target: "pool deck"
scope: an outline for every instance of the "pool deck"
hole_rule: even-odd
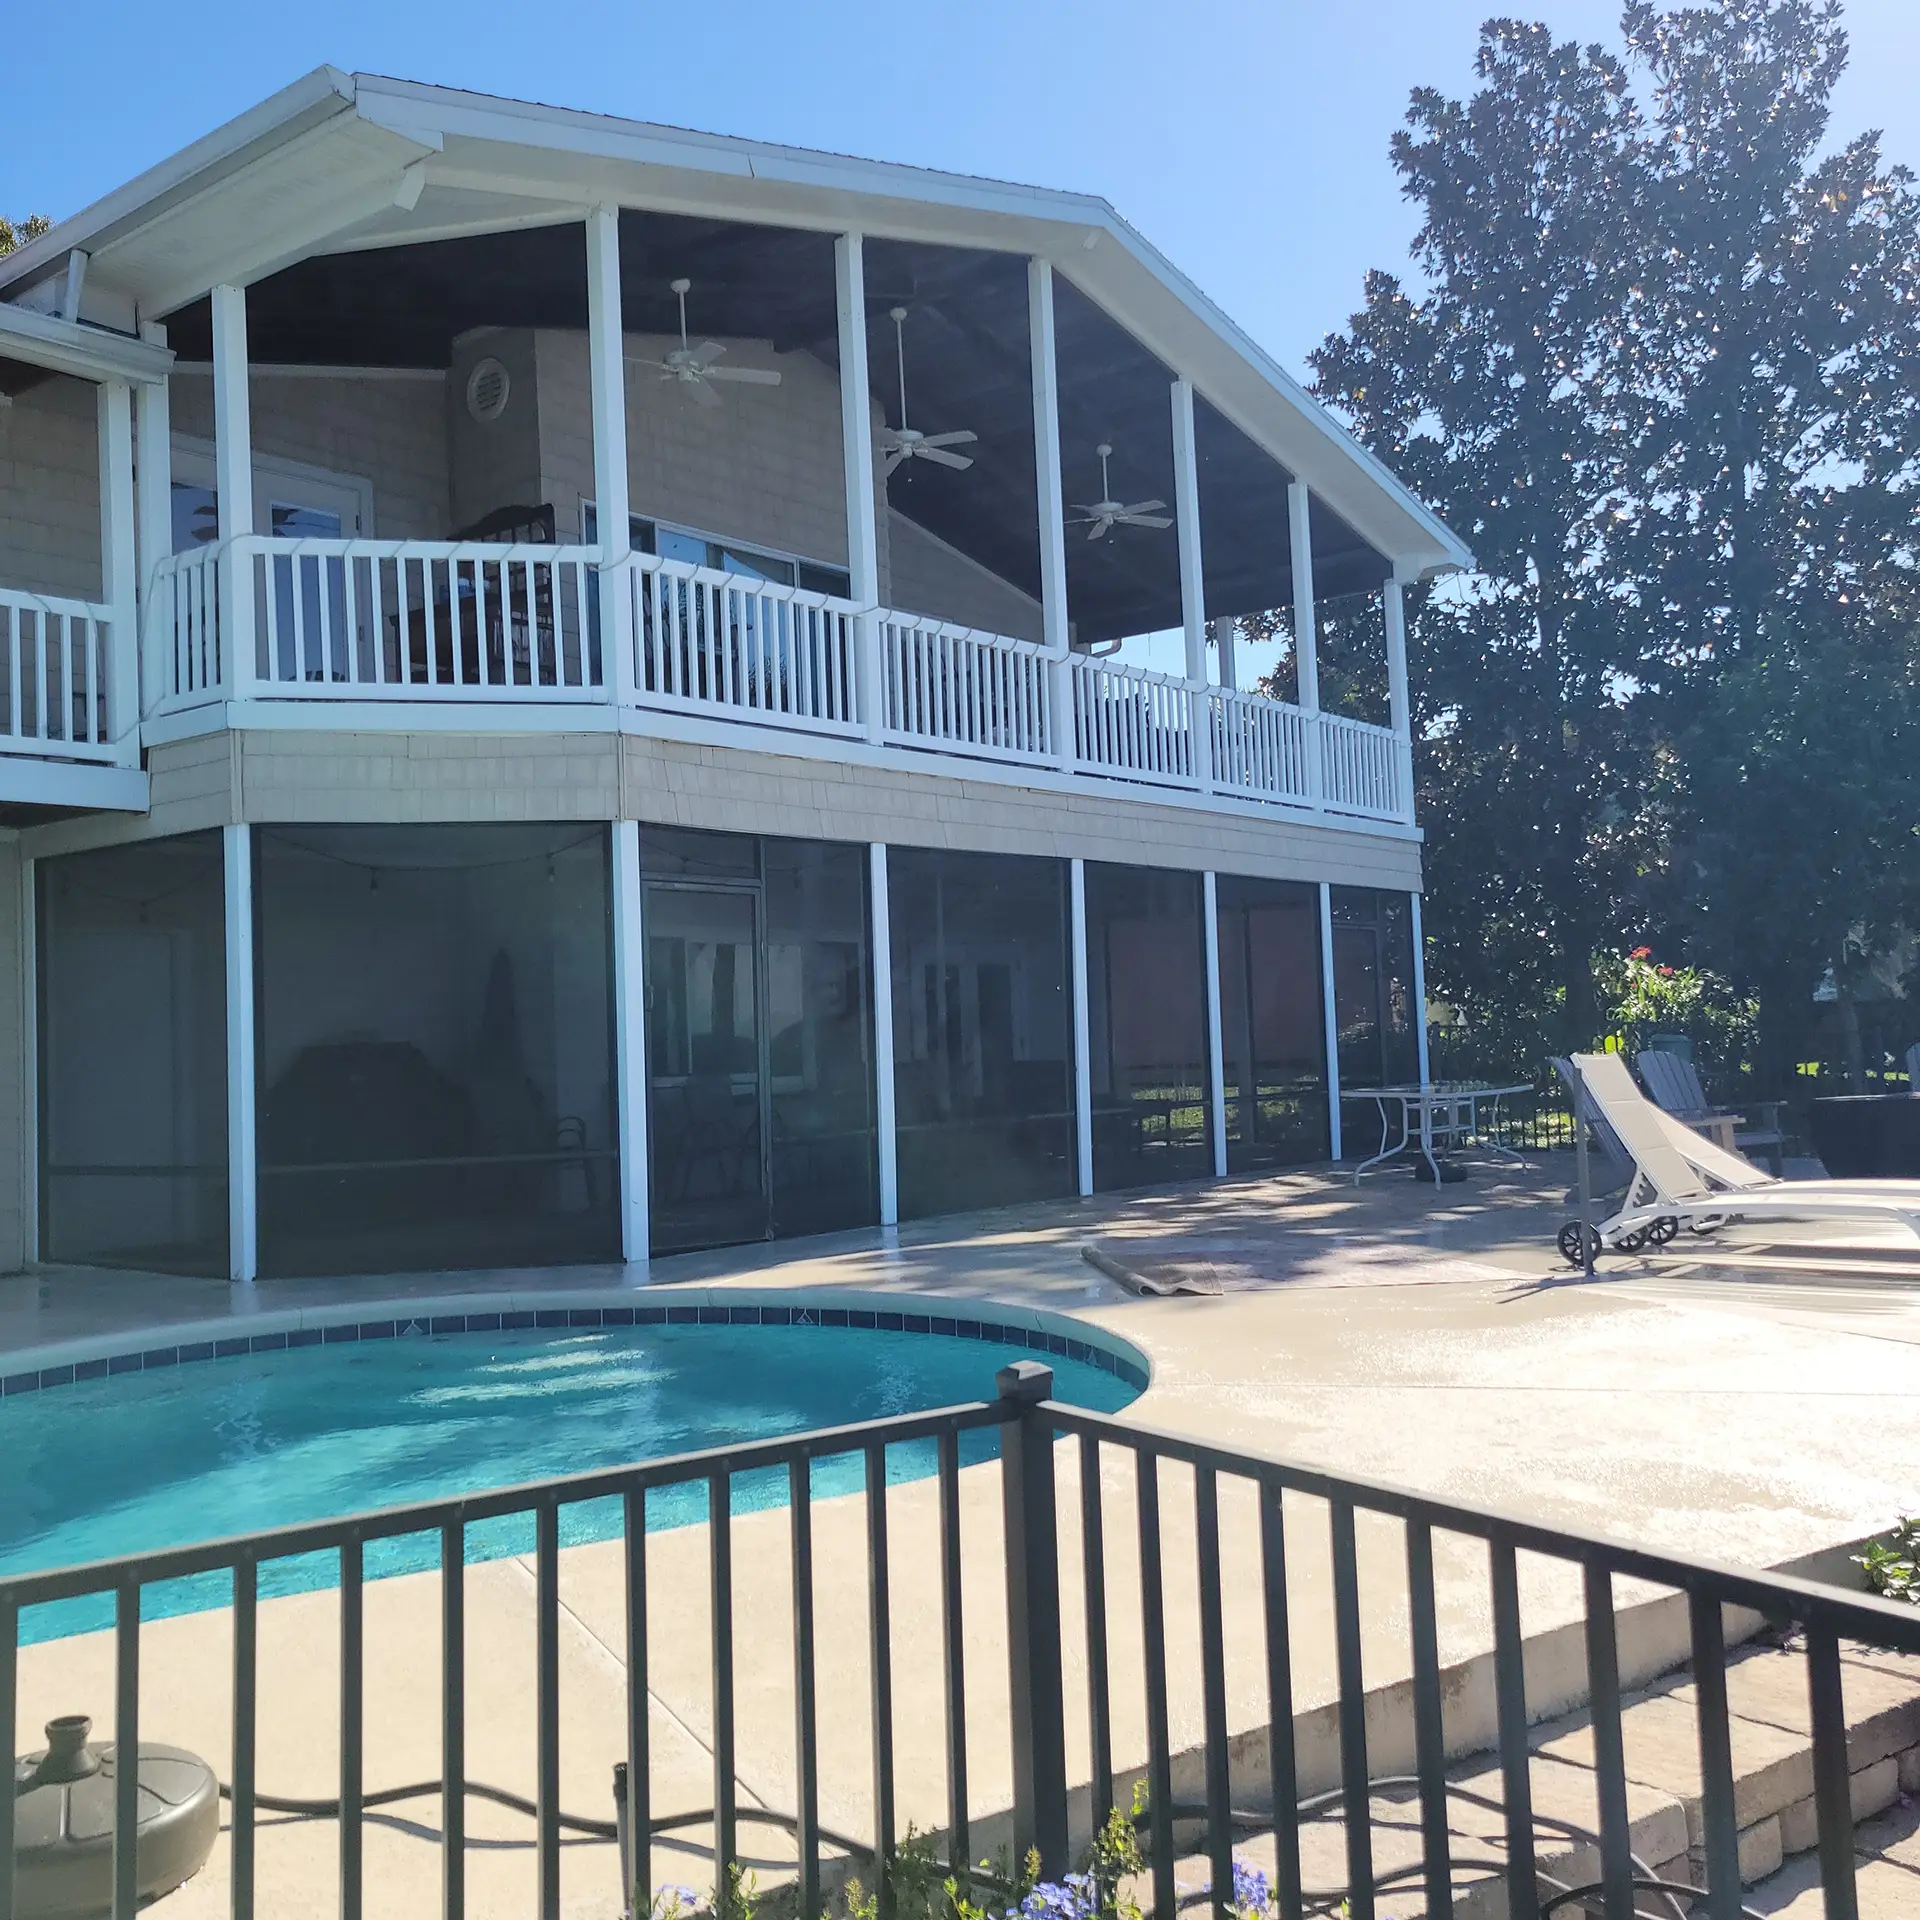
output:
[[[1592,1285],[1566,1272],[1550,1247],[1570,1169],[1479,1166],[1469,1185],[1436,1191],[1391,1174],[1354,1186],[1326,1170],[1042,1206],[619,1268],[227,1285],[52,1269],[0,1282],[0,1376],[62,1356],[139,1348],[161,1329],[219,1321],[237,1330],[391,1301],[632,1302],[640,1289],[841,1288],[1063,1313],[1130,1342],[1150,1359],[1152,1383],[1122,1418],[1710,1559],[1772,1565],[1840,1547],[1888,1524],[1920,1495],[1920,1253],[1894,1232],[1836,1242],[1782,1231],[1675,1245],[1671,1258],[1612,1259]],[[738,1771],[744,1800],[791,1806],[792,1701],[786,1520],[778,1511],[735,1520]],[[649,1539],[657,1806],[705,1807],[712,1799],[704,1528]],[[870,1822],[862,1511],[848,1499],[820,1503],[815,1522],[825,1824],[860,1835]],[[919,1482],[890,1496],[900,1824],[941,1825],[945,1799],[932,1486]],[[608,1545],[568,1550],[562,1576],[565,1806],[604,1818],[611,1762],[624,1751],[620,1553]],[[335,1596],[321,1592],[262,1605],[261,1787],[294,1795],[330,1792],[337,1688]],[[437,1776],[437,1587],[430,1574],[380,1583],[367,1593],[368,1786]],[[507,1560],[469,1570],[469,1774],[530,1791],[533,1584],[529,1565]],[[998,1467],[964,1472],[962,1526],[971,1566],[966,1623],[975,1809],[1007,1804],[1005,1619],[998,1572]],[[229,1624],[216,1613],[150,1624],[143,1633],[143,1731],[226,1762]],[[1244,1734],[1265,1723],[1251,1503],[1223,1493],[1230,1720]],[[18,1751],[54,1711],[89,1710],[110,1726],[110,1637],[96,1634],[23,1652]],[[1297,1709],[1309,1715],[1334,1697],[1324,1524],[1289,1507]],[[369,1913],[413,1913],[437,1902],[436,1798],[369,1826]],[[1370,1693],[1405,1675],[1405,1579],[1398,1528],[1362,1523],[1365,1672]],[[288,1822],[262,1833],[262,1911],[334,1912],[332,1827]],[[1576,1686],[1549,1648],[1579,1616],[1576,1583],[1528,1559],[1522,1593],[1536,1711]],[[476,1808],[474,1915],[526,1911],[532,1875],[529,1823]],[[1491,1644],[1485,1553],[1443,1542],[1438,1559],[1442,1661],[1469,1662]],[[1167,1593],[1175,1750],[1198,1740],[1196,1600],[1179,1579]],[[1137,1608],[1113,1616],[1116,1756],[1129,1765],[1145,1750],[1142,1706],[1126,1675],[1138,1648]],[[566,1854],[568,1913],[616,1913],[611,1849],[584,1845]],[[1112,1591],[1129,1589],[1133,1497],[1131,1471],[1114,1462],[1102,1477]],[[1211,1278],[1217,1295],[1142,1299],[1083,1257],[1092,1241],[1115,1271]],[[166,1911],[225,1911],[224,1852]],[[1168,1563],[1191,1549],[1192,1502],[1167,1483]],[[1070,1764],[1086,1767],[1084,1672],[1069,1671]],[[1076,1473],[1062,1456],[1062,1553],[1078,1565]],[[659,1878],[705,1878],[698,1852],[659,1855]],[[747,1830],[770,1866],[782,1856],[777,1834]],[[1078,1599],[1067,1595],[1067,1641],[1078,1645]]]

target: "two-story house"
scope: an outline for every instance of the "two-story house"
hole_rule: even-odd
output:
[[[1402,587],[1469,561],[1462,544],[1103,201],[320,70],[0,262],[0,1256],[236,1277],[620,1259],[1311,1160],[1340,1152],[1340,1089],[1424,1068]],[[1346,646],[1378,666],[1374,720],[1322,708],[1316,639],[1335,612]],[[1172,632],[1184,672],[1149,671],[1131,641]]]

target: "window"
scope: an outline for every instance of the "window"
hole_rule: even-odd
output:
[[[848,571],[795,556],[759,549],[639,516],[629,516],[629,541],[634,551],[843,598],[850,594]],[[593,501],[582,504],[583,540],[590,545],[597,539],[597,512]]]
[[[1223,1070],[1229,1171],[1295,1165],[1323,1157],[1328,1140],[1318,889],[1305,884],[1220,875],[1217,884]]]
[[[1210,1174],[1205,978],[1200,879],[1198,874],[1090,863],[1085,868],[1095,1188],[1107,1190]]]
[[[894,847],[888,854],[900,1207],[905,1218],[1035,1198],[1069,1195],[1075,1190],[1074,1117],[1066,866],[1057,860]]]

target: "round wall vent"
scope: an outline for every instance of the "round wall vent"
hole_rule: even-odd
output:
[[[466,404],[472,419],[482,423],[493,422],[503,414],[510,398],[511,380],[507,367],[496,357],[488,356],[477,361],[471,370],[465,389]]]

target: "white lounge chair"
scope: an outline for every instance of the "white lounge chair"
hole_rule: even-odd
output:
[[[1680,1054],[1648,1048],[1638,1054],[1635,1065],[1648,1092],[1662,1109],[1695,1130],[1718,1136],[1719,1143],[1743,1154],[1765,1153],[1774,1176],[1781,1173],[1785,1137],[1779,1123],[1779,1103],[1762,1103],[1757,1126],[1745,1115],[1713,1107],[1708,1101],[1693,1062]]]
[[[1664,1243],[1683,1224],[1697,1228],[1739,1219],[1891,1218],[1900,1220],[1920,1242],[1920,1180],[1786,1181],[1777,1179],[1683,1125],[1644,1096],[1618,1054],[1575,1054],[1571,1061],[1592,1110],[1609,1126],[1635,1165],[1633,1177],[1612,1213],[1595,1224],[1601,1244],[1632,1252],[1650,1239]],[[1571,1262],[1579,1265],[1579,1229],[1576,1222],[1561,1232],[1561,1248]]]

